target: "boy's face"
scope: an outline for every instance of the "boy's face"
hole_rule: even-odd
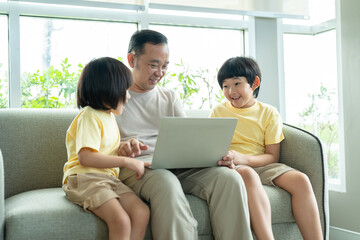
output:
[[[257,85],[255,85],[255,81],[252,88],[245,77],[235,77],[233,78],[229,78],[224,80],[222,86],[222,90],[226,98],[229,100],[233,107],[240,108],[248,108],[255,104],[255,99],[253,95],[253,91],[257,88]]]
[[[144,47],[144,53],[139,56],[135,55],[132,53],[128,54],[128,59],[130,67],[133,68],[132,75],[133,73],[133,84],[130,89],[136,92],[147,92],[153,89],[166,73],[169,60],[169,50],[167,44],[161,44],[155,45],[146,43]]]

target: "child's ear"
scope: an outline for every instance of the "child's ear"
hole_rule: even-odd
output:
[[[253,84],[252,89],[253,91],[259,87],[260,83],[260,78],[257,76],[256,76],[254,81]]]
[[[133,53],[129,53],[127,56],[127,59],[130,67],[133,68],[134,68],[135,56]]]

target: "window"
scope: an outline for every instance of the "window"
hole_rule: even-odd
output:
[[[20,17],[21,76],[22,100],[22,107],[42,107],[46,108],[59,107],[75,107],[75,99],[76,86],[80,72],[85,64],[94,58],[99,57],[108,56],[122,59],[126,59],[129,37],[138,29],[136,24],[112,22],[60,19],[29,17]]]
[[[222,97],[217,81],[217,71],[228,58],[244,54],[243,44],[243,31],[239,30],[222,29],[187,27],[171,26],[151,25],[150,28],[160,32],[167,36],[170,50],[170,64],[167,75],[163,81],[168,81],[168,85],[178,89],[185,109],[211,109],[217,102],[221,101]]]
[[[7,16],[4,15],[0,15],[0,108],[8,108],[8,76],[8,31]]]
[[[328,164],[328,171],[330,183],[340,183],[342,162],[340,153],[339,130],[337,72],[336,43],[336,30],[333,30],[314,35],[284,34],[284,61],[285,77],[286,111],[286,121],[291,124],[296,125],[313,133],[321,139]]]

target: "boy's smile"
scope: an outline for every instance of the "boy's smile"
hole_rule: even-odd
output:
[[[254,96],[253,97],[253,92],[256,88],[255,86],[254,90],[250,85],[245,77],[236,77],[232,78],[228,78],[223,81],[222,89],[225,96],[231,103],[233,107],[240,108],[247,108],[252,106],[256,102]]]

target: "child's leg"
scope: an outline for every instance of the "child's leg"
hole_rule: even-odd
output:
[[[150,211],[147,205],[138,197],[133,193],[125,193],[120,196],[119,201],[122,206],[125,210],[130,218],[131,222],[131,239],[134,240],[139,240],[144,239],[150,216]]]
[[[251,167],[243,166],[237,169],[243,179],[246,187],[248,197],[248,201],[250,216],[251,225],[254,232],[258,240],[269,239],[274,239],[272,230],[271,217],[271,209],[269,200],[258,175]]]
[[[92,211],[95,214],[106,222],[108,227],[109,236],[109,240],[122,239],[130,239],[131,231],[131,224],[130,219],[128,215],[124,209],[119,203],[118,199],[113,198]]]
[[[298,171],[292,170],[287,172],[286,172],[278,177],[273,181],[276,185],[289,192],[292,196],[292,205],[294,217],[302,235],[305,240],[317,240],[323,239],[321,226],[319,214],[317,204],[310,181],[306,175]]]

